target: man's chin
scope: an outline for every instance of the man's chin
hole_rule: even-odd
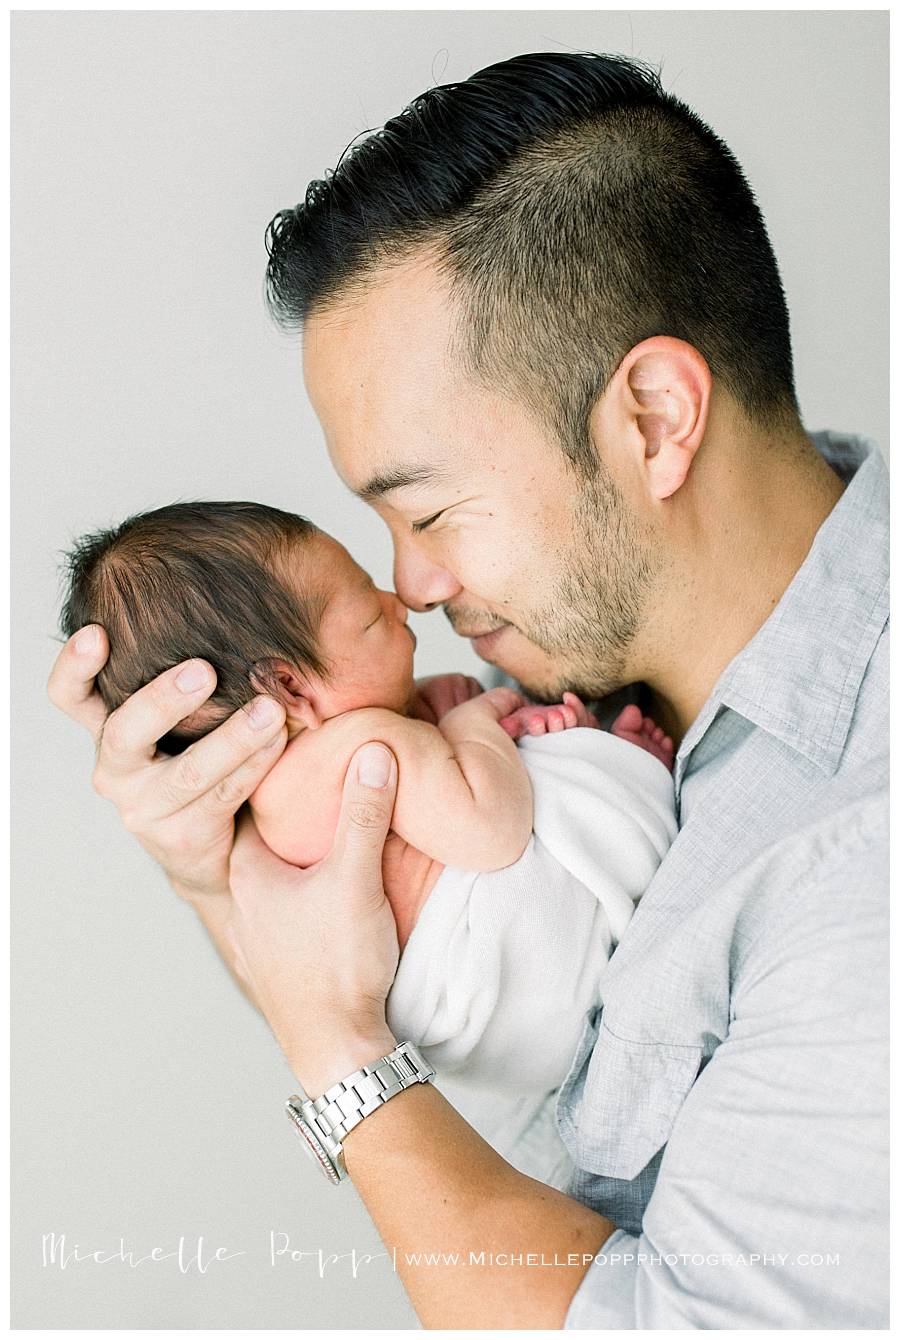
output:
[[[518,689],[533,702],[545,705],[554,705],[560,703],[564,692],[573,692],[586,704],[596,701],[620,686],[618,683],[605,687],[586,683],[576,672],[567,674],[556,666],[549,670],[512,664],[504,665],[498,660],[494,662],[495,667],[513,681]]]
[[[492,661],[494,667],[514,683],[517,689],[533,702],[551,705],[560,702],[563,688],[568,688],[568,682],[564,683],[557,692],[558,674],[549,675],[536,669],[512,663],[512,657],[506,665],[499,659]]]
[[[544,705],[560,704],[564,692],[573,692],[587,705],[596,704],[631,682],[614,673],[586,673],[584,665],[571,665],[562,653],[556,656],[538,646],[516,630],[502,628],[494,654],[480,656],[531,701]]]
[[[585,702],[594,701],[603,694],[597,692],[597,685],[588,686],[578,669],[568,666],[563,655],[555,656],[540,647],[511,625],[504,625],[486,639],[472,639],[473,648],[480,657],[513,682],[522,693],[536,703],[551,705],[561,702],[563,692],[572,691]]]

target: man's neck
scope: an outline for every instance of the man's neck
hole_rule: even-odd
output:
[[[642,676],[651,693],[650,713],[678,745],[703,707],[722,672],[769,618],[806,558],[816,534],[843,492],[844,484],[811,446],[808,453],[770,457],[763,469],[744,473],[720,468],[714,480],[698,479],[695,485],[708,490],[703,503],[694,507],[699,524],[688,534],[687,561],[659,606],[669,616],[652,621],[647,631],[648,671]]]

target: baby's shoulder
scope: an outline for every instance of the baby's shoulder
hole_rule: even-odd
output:
[[[300,866],[311,865],[323,857],[330,848],[340,805],[340,796],[349,753],[342,759],[334,741],[326,731],[327,724],[314,732],[305,732],[289,741],[283,753],[250,797],[249,805],[259,832],[268,846],[285,860]]]
[[[315,731],[303,731],[288,742],[281,756],[253,794],[252,800],[255,808],[270,805],[288,792],[295,802],[305,784],[314,783],[313,799],[331,779],[335,785],[341,785],[349,756],[345,751],[345,731],[332,729],[333,723],[330,719]]]
[[[258,828],[266,843],[287,861],[306,866],[318,860],[330,850],[339,811],[344,780],[351,757],[362,744],[375,739],[382,742],[404,757],[410,745],[417,740],[421,730],[434,732],[434,728],[383,708],[361,708],[331,718],[314,731],[305,731],[289,742],[280,758],[250,797],[250,806]]]
[[[420,742],[428,742],[441,739],[440,733],[433,725],[383,707],[364,707],[349,711],[329,720],[314,734],[324,736],[327,731],[327,747],[342,754],[348,749],[345,765],[352,753],[363,744],[370,741],[379,741],[396,750],[401,750]]]

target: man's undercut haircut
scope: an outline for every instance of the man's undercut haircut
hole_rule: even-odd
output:
[[[217,674],[217,690],[198,711],[159,741],[159,749],[174,755],[264,691],[279,697],[279,686],[272,662],[282,659],[302,672],[327,677],[327,668],[318,647],[318,630],[326,601],[312,586],[296,594],[297,568],[288,569],[292,553],[320,532],[303,517],[261,504],[235,501],[178,503],[131,517],[117,527],[83,536],[66,556],[67,590],[61,616],[61,629],[68,638],[87,623],[102,624],[108,635],[111,654],[96,683],[108,711],[172,666],[196,656],[211,663]]]
[[[391,267],[427,252],[450,285],[457,312],[456,352],[464,369],[486,386],[525,402],[555,435],[575,463],[590,463],[588,415],[627,352],[648,336],[666,335],[687,341],[703,355],[715,377],[760,428],[773,429],[798,418],[786,300],[762,215],[737,160],[719,137],[681,101],[665,91],[654,68],[619,56],[533,52],[490,66],[462,82],[430,88],[384,126],[344,153],[335,170],[309,184],[303,203],[278,213],[267,228],[267,293],[271,311],[283,325],[294,328],[315,312],[359,295]]]

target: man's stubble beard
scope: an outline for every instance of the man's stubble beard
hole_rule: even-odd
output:
[[[629,653],[640,630],[646,605],[660,567],[659,550],[652,532],[643,534],[611,476],[602,468],[593,478],[583,480],[576,503],[571,547],[558,551],[559,579],[543,611],[531,614],[521,631],[558,665],[560,670],[544,683],[519,683],[529,695],[556,703],[566,689],[575,692],[585,701],[595,701],[634,680]]]

